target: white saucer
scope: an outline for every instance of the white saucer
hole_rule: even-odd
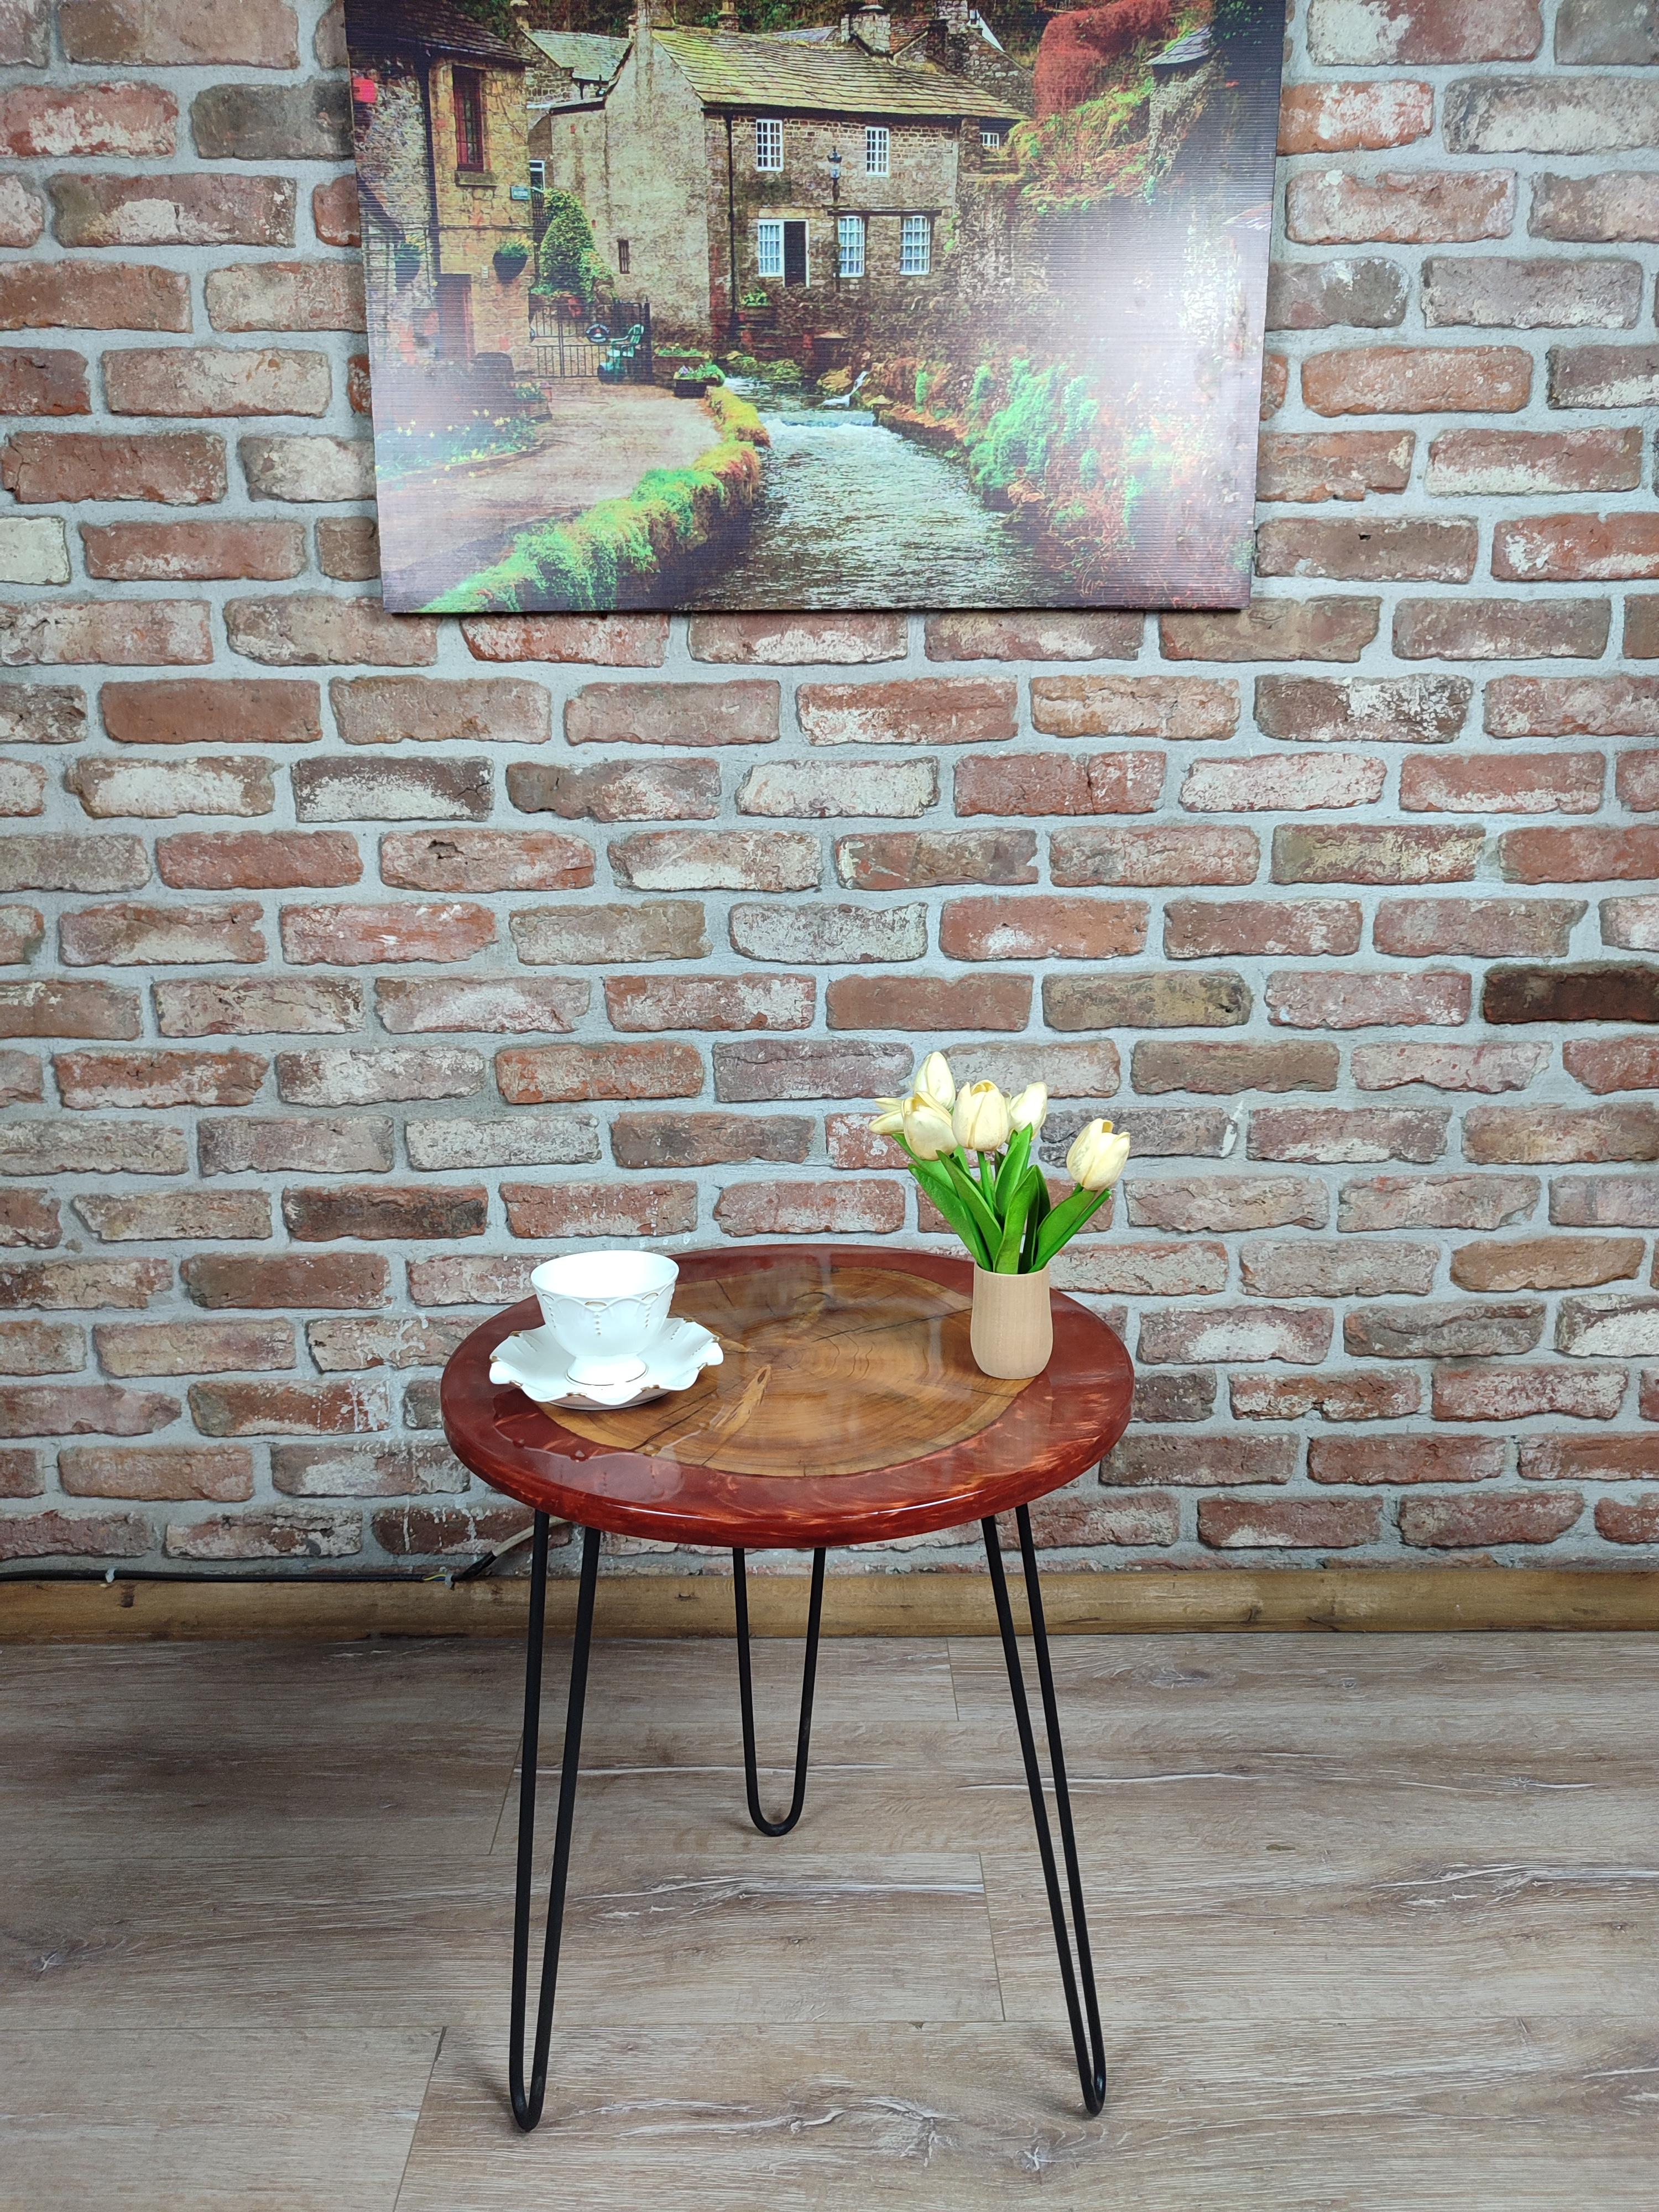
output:
[[[493,1351],[489,1376],[492,1383],[515,1385],[538,1405],[597,1406],[615,1409],[637,1405],[690,1387],[702,1368],[723,1363],[723,1349],[710,1332],[696,1322],[672,1316],[645,1349],[646,1373],[616,1384],[578,1383],[569,1376],[569,1356],[545,1326],[506,1337]]]

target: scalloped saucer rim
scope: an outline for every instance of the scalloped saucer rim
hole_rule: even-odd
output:
[[[592,1407],[622,1410],[690,1387],[705,1367],[723,1364],[724,1352],[717,1338],[700,1323],[672,1315],[645,1349],[645,1375],[611,1385],[576,1383],[568,1374],[570,1358],[545,1326],[509,1334],[492,1350],[489,1379],[492,1383],[514,1385],[536,1404],[545,1406]]]

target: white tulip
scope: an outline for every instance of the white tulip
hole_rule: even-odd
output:
[[[1079,1188],[1090,1191],[1104,1190],[1115,1185],[1131,1150],[1130,1139],[1126,1134],[1114,1133],[1110,1121],[1099,1118],[1088,1123],[1080,1132],[1067,1152],[1066,1166]]]
[[[998,1151],[1007,1143],[1011,1129],[1008,1102],[997,1085],[988,1080],[971,1084],[956,1095],[951,1123],[957,1141],[962,1147],[981,1153]]]
[[[917,1158],[931,1161],[955,1150],[957,1144],[951,1119],[933,1099],[919,1092],[903,1101],[900,1112],[904,1141]]]
[[[1046,1084],[1033,1081],[1026,1085],[1010,1103],[1011,1127],[1014,1131],[1029,1127],[1034,1134],[1042,1127],[1048,1114],[1048,1094]]]
[[[945,1055],[936,1050],[927,1056],[915,1080],[916,1093],[930,1101],[948,1115],[952,1107],[956,1096],[956,1085]]]
[[[902,1101],[879,1101],[882,1110],[871,1119],[869,1126],[872,1133],[883,1136],[892,1136],[899,1133],[902,1127]]]

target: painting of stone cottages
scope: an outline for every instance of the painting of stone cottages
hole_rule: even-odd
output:
[[[1283,0],[1116,0],[1069,9],[1033,0],[346,0],[356,149],[362,214],[384,597],[392,611],[1231,606],[1247,599]]]

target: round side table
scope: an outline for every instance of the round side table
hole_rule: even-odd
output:
[[[783,1245],[681,1255],[673,1310],[712,1329],[726,1356],[685,1391],[631,1409],[552,1412],[488,1379],[491,1352],[506,1334],[540,1322],[533,1298],[510,1308],[474,1330],[447,1362],[441,1391],[445,1431],[459,1458],[486,1482],[534,1510],[515,1897],[510,2067],[513,2112],[520,2129],[534,2128],[544,2108],[602,1531],[732,1549],[746,1794],[752,1823],[769,1836],[789,1832],[804,1808],[827,1547],[882,1541],[980,1521],[1084,2097],[1091,2114],[1105,2102],[1103,2045],[1029,1505],[1092,1467],[1117,1441],[1127,1422],[1133,1373],[1122,1344],[1102,1320],[1060,1293],[1053,1294],[1054,1353],[1047,1370],[1027,1382],[981,1375],[968,1348],[972,1271],[966,1262],[928,1253],[856,1246]],[[749,1638],[744,1553],[758,1547],[813,1550],[793,1796],[782,1817],[770,1820],[760,1807]],[[549,1522],[556,1516],[582,1529],[581,1567],[535,2032],[527,2084],[525,2052]],[[1014,1510],[1065,1870],[1062,1887],[994,1516]]]

